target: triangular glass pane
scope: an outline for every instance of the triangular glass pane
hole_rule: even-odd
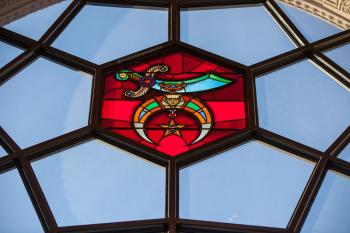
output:
[[[40,233],[44,232],[42,228],[33,206],[24,186],[17,170],[12,170],[5,173],[0,174],[0,232],[13,233]]]
[[[350,44],[347,44],[345,45],[332,50],[323,53],[339,65],[344,69],[350,73]]]
[[[0,157],[2,157],[8,154],[1,145],[0,147]]]
[[[19,55],[24,51],[20,49],[12,46],[8,44],[1,41],[0,42],[0,55],[1,53],[0,60],[0,68],[2,67],[8,63]]]
[[[349,125],[350,119],[350,93],[349,89],[339,83],[325,72],[314,65],[311,61],[305,60],[280,69],[257,78],[256,83],[257,96],[260,126],[276,133],[320,150],[324,152]]]
[[[283,53],[295,48],[292,42],[275,21],[264,7],[258,6],[243,7],[201,8],[195,8],[183,9],[181,12],[181,40],[186,43],[231,59],[247,65],[250,65]]]
[[[311,42],[322,39],[337,33],[343,31],[335,25],[331,24],[324,20],[301,10],[281,2],[278,2],[279,5],[286,14],[292,21],[306,38]]]
[[[7,110],[0,113],[0,124],[13,139],[23,148],[33,145],[87,125],[89,112],[92,78],[85,73],[69,69],[64,66],[52,62],[43,58],[39,58],[1,86],[0,87],[0,107]]]
[[[160,8],[125,7],[93,5],[86,5],[68,26],[53,44],[53,46],[83,58],[99,64],[139,51],[163,42],[167,41],[168,31],[168,9]]]
[[[60,2],[43,9],[34,12],[30,14],[16,20],[8,24],[3,26],[5,28],[13,31],[36,40],[40,38],[66,8],[70,4],[71,0],[64,0]]]
[[[347,161],[350,162],[350,144],[348,144],[341,152],[339,156],[339,158]]]
[[[56,153],[50,156],[35,162],[32,164],[33,168],[59,226],[91,224],[124,221],[165,218],[165,208],[166,172],[165,168],[142,159],[116,147],[113,147],[99,140],[91,140],[68,149]]]
[[[286,152],[257,141],[252,141],[180,170],[180,218],[220,222],[239,224],[280,227],[286,227],[313,170],[313,164],[301,159]]]
[[[350,226],[349,216],[350,202],[349,196],[350,190],[350,178],[341,174],[332,171],[328,172],[323,182],[320,190],[317,195],[316,199],[314,202],[301,232],[304,233],[327,233],[331,232],[338,233],[345,233],[349,232]]]

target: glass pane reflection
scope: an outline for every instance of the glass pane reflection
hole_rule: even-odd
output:
[[[2,157],[8,154],[4,149],[4,148],[0,146],[0,157]]]
[[[281,29],[263,6],[252,6],[250,7],[205,8],[203,9],[192,8],[181,11],[181,40],[185,42],[244,64],[250,65],[288,51],[295,48],[293,44],[286,34]]]
[[[5,233],[40,233],[44,232],[42,228],[31,201],[28,196],[19,174],[17,170],[12,170],[5,173],[0,174],[0,232]]]
[[[33,163],[33,168],[56,219],[60,226],[102,223],[146,219],[165,218],[165,168],[156,165],[134,156],[118,148],[113,147],[98,140],[92,140],[57,153],[49,157],[40,160]]]
[[[252,141],[208,159],[188,167],[180,170],[180,217],[186,219],[191,219],[263,226],[286,227],[289,220],[309,178],[314,166],[310,163],[292,156],[285,152],[256,141]]]
[[[92,78],[83,73],[72,70],[43,58],[39,58],[23,70],[0,87],[0,107],[7,110],[0,113],[0,124],[5,130],[20,146],[24,148],[52,138],[87,125],[91,90]]]
[[[348,144],[341,152],[339,156],[339,158],[347,161],[350,162],[350,144]]]
[[[325,55],[331,59],[339,65],[344,69],[350,73],[350,44],[347,44],[345,45],[332,50],[325,52]]]
[[[8,44],[0,41],[0,52],[1,56],[0,57],[0,68],[7,64],[8,63],[19,55],[24,51],[20,49],[19,49]]]
[[[324,72],[310,62],[306,60],[294,64],[260,77],[256,81],[259,116],[259,120],[260,126],[281,135],[310,146],[323,151],[327,149],[344,130],[349,126],[350,120],[350,91],[338,83]]]
[[[166,41],[168,34],[167,25],[168,27],[168,11],[162,8],[121,7],[86,5],[79,13],[63,32],[57,40],[53,44],[53,46],[96,63],[100,64],[138,51]]]
[[[349,197],[350,191],[350,178],[334,172],[328,172],[323,183],[304,225],[301,233],[348,233],[350,228],[349,214],[350,206],[350,201]]]

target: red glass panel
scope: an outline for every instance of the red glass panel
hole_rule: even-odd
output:
[[[102,112],[102,127],[110,130],[117,134],[171,156],[176,156],[198,147],[235,133],[245,128],[246,124],[246,118],[244,96],[244,76],[233,69],[228,69],[181,51],[167,54],[163,56],[126,67],[116,68],[115,73],[105,76],[104,96]]]

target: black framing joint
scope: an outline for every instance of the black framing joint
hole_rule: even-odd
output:
[[[13,153],[17,153],[21,152],[21,148],[18,145],[7,133],[0,125],[0,145],[4,148],[6,152],[10,154]]]
[[[287,232],[296,233],[300,232],[308,214],[315,199],[325,177],[330,159],[325,156],[320,159],[316,165],[307,185],[302,195],[290,221],[287,228]]]
[[[298,47],[301,47],[309,44],[307,40],[304,36],[294,24],[287,16],[278,5],[275,1],[271,0],[267,0],[264,5],[278,23],[289,36]]]
[[[30,198],[39,218],[41,223],[43,227],[46,232],[58,232],[58,228],[57,224],[42,190],[37,179],[28,159],[25,156],[19,155],[17,159],[18,163],[18,169],[24,184],[30,197]]]
[[[179,41],[180,39],[180,9],[179,4],[177,0],[170,0],[169,15],[169,24],[168,28],[169,32],[169,40],[172,41]]]

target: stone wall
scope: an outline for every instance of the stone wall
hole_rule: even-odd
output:
[[[30,13],[46,7],[61,1],[62,0],[0,0],[0,25],[4,25],[12,21],[22,17]]]

